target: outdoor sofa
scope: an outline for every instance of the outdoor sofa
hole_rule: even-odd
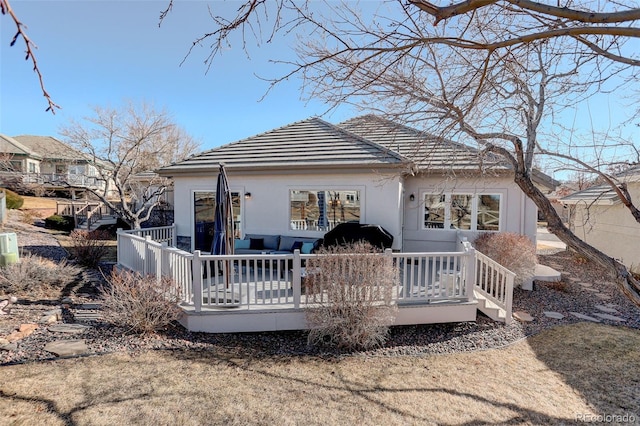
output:
[[[236,254],[291,254],[296,248],[300,250],[301,254],[309,254],[315,252],[322,244],[322,238],[304,237],[278,235],[256,234],[246,234],[244,239],[236,239],[234,243],[235,247],[234,252]]]

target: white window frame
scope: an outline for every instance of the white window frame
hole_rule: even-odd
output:
[[[353,192],[356,194],[353,201],[348,201],[358,203],[360,216],[359,223],[363,223],[364,215],[365,206],[364,199],[364,188],[356,186],[326,185],[310,187],[302,185],[297,186],[290,186],[288,189],[288,231],[293,232],[299,232],[313,234],[324,233],[329,231],[312,229],[294,229],[293,224],[294,220],[291,213],[292,191],[303,191],[314,192],[323,191],[326,193],[333,191],[346,192]],[[343,202],[348,200],[345,199]]]
[[[419,216],[420,224],[421,229],[432,231],[456,231],[479,232],[501,232],[503,228],[503,224],[504,194],[497,192],[480,192],[460,191],[439,193],[433,192],[425,191],[421,193],[422,201],[422,212]],[[487,195],[499,197],[499,215],[498,230],[478,230],[478,211],[479,197]],[[451,228],[451,204],[452,196],[463,195],[472,196],[471,225],[470,229]],[[443,228],[432,228],[425,226],[424,215],[426,206],[425,199],[427,195],[445,196],[444,219]]]

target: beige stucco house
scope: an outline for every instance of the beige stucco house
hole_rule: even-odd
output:
[[[570,226],[573,232],[581,239],[619,261],[635,271],[640,271],[640,225],[622,203],[616,193],[607,185],[599,185],[572,194],[560,199],[570,210]],[[621,182],[625,182],[632,199],[637,203],[640,198],[640,166],[636,166],[617,176]]]
[[[394,236],[393,249],[405,251],[455,251],[457,234],[461,232],[471,240],[479,232],[509,231],[529,236],[532,241],[536,239],[537,208],[515,184],[509,164],[494,154],[480,158],[478,150],[370,115],[352,119],[336,125],[317,118],[308,119],[210,150],[159,170],[159,175],[174,178],[175,218],[178,247],[191,250],[209,250],[215,186],[219,163],[225,165],[233,195],[237,238],[249,233],[320,237],[338,223],[348,221],[381,225]],[[538,172],[534,176],[539,185],[548,186],[553,180]]]

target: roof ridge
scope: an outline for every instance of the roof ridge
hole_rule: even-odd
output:
[[[385,154],[389,154],[399,160],[404,162],[409,160],[399,153],[396,152],[389,148],[379,144],[364,137],[348,130],[340,127],[339,128],[340,124],[333,124],[326,121],[322,119],[318,118],[318,120],[331,128],[334,132],[338,132],[342,134],[346,134],[350,137],[354,138],[379,150]]]

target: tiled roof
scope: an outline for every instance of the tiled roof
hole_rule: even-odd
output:
[[[318,118],[311,118],[210,150],[159,170],[162,175],[170,176],[176,173],[194,173],[200,171],[215,171],[220,163],[224,163],[228,170],[238,169],[253,170],[261,169],[284,170],[295,168],[334,168],[341,167],[377,169],[393,166],[398,172],[435,171],[444,172],[453,170],[485,173],[491,170],[509,170],[510,166],[502,157],[491,154],[481,157],[478,150],[459,143],[447,140],[371,115],[367,115],[334,125]],[[552,181],[548,176],[538,173]],[[534,180],[538,180],[534,172]]]
[[[274,169],[285,170],[293,168],[361,167],[380,168],[401,165],[404,161],[401,156],[376,144],[318,118],[311,118],[207,151],[189,158],[181,162],[162,168],[161,173],[168,176],[175,172],[191,172],[213,170],[222,162],[228,170],[239,169]]]
[[[338,124],[339,127],[359,135],[401,155],[413,164],[416,171],[478,170],[498,169],[505,170],[510,168],[508,164],[499,157],[494,155],[486,155],[481,158],[480,153],[477,149],[399,124],[374,115],[364,115]]]
[[[88,158],[82,153],[74,149],[68,145],[51,136],[44,136],[22,135],[13,137],[17,141],[30,149],[31,152],[36,154],[42,158],[50,160],[73,161],[88,161]]]

